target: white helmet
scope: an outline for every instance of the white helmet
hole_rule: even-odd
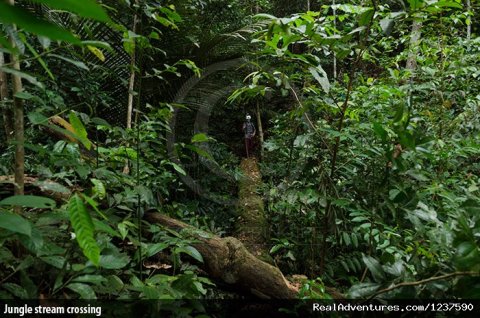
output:
[[[250,115],[246,115],[246,119],[249,120],[251,119],[251,116]]]

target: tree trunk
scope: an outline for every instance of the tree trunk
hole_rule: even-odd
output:
[[[149,222],[160,224],[171,229],[178,231],[184,230],[194,237],[199,242],[193,245],[200,253],[204,260],[205,269],[212,278],[221,280],[228,284],[231,284],[248,291],[259,298],[268,299],[293,299],[297,298],[298,288],[288,282],[278,268],[260,260],[247,251],[246,247],[238,240],[232,237],[221,238],[217,236],[197,229],[180,221],[171,218],[165,215],[158,213],[149,213],[144,216]]]
[[[410,41],[410,45],[409,50],[410,50],[406,64],[406,68],[411,71],[412,71],[412,77],[417,65],[417,58],[418,48],[420,40],[421,34],[422,22],[418,20],[415,19],[412,24],[412,28]]]
[[[15,188],[14,195],[24,195],[24,116],[23,101],[15,96],[15,95],[23,90],[21,77],[17,75],[12,75],[14,108],[14,125],[16,149],[15,152]],[[11,53],[11,61],[15,70],[20,71],[20,65],[19,56],[15,53]],[[16,48],[16,43],[13,37],[10,37],[11,47]],[[14,209],[17,213],[21,213],[22,208],[18,206]],[[14,0],[9,0],[10,5],[14,5]],[[12,25],[13,32],[16,32],[16,26]]]
[[[239,217],[236,223],[236,229],[235,236],[244,244],[248,251],[257,257],[270,263],[273,263],[268,251],[269,251],[267,237],[268,223],[265,217],[263,198],[257,194],[257,189],[261,183],[261,176],[256,158],[244,158],[239,166],[244,176],[239,181],[239,188],[237,208]]]
[[[336,53],[334,50],[333,55],[333,76],[335,83],[337,79],[337,60]],[[336,21],[336,1],[334,0],[333,1],[332,5],[333,5],[334,24],[334,28],[336,29],[337,22]],[[335,29],[334,34],[336,34],[336,30]]]
[[[262,124],[260,110],[259,103],[257,100],[256,105],[256,114],[258,130],[259,135],[260,153],[260,159],[263,159],[264,155],[264,141],[263,126]],[[260,7],[257,2],[255,9],[256,10],[256,14],[258,15],[260,10]],[[258,58],[257,61],[258,63]]]
[[[258,130],[260,151],[260,159],[263,159],[264,155],[264,136],[260,110],[259,103],[257,100],[256,107],[256,113]]]
[[[0,106],[2,109],[2,111],[4,126],[5,135],[7,143],[11,141],[14,135],[14,130],[12,122],[13,114],[9,104],[8,103],[9,98],[8,91],[8,81],[6,73],[0,71]],[[5,63],[5,57],[3,53],[4,52],[0,52],[0,67]]]
[[[467,39],[471,40],[471,25],[473,21],[469,21],[471,22],[467,25]],[[469,0],[466,1],[467,10],[469,13],[472,9],[471,4],[471,1]]]
[[[126,124],[126,129],[132,129],[132,120],[133,108],[134,96],[135,78],[136,72],[135,74],[136,60],[136,41],[137,40],[133,39],[133,49],[131,53],[130,70],[130,75],[128,89],[127,117]],[[138,32],[137,31],[138,21],[138,8],[135,8],[135,11],[133,23],[133,27],[132,28],[134,33]],[[124,174],[129,174],[130,171],[129,166],[129,161],[127,158],[123,171]],[[135,5],[138,5],[138,1],[139,0],[135,1]]]
[[[136,56],[135,50],[136,52],[135,45],[134,47],[131,58],[130,67],[130,74],[128,90],[128,96],[127,113],[127,117],[126,126],[129,130],[132,126],[133,100],[134,98],[135,74]],[[138,16],[136,13],[134,17],[133,27],[134,33],[138,25],[137,24]]]

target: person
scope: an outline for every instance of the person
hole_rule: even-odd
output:
[[[246,155],[248,159],[249,157],[250,152],[251,153],[253,145],[253,138],[256,134],[256,130],[254,125],[251,121],[251,116],[247,113],[245,123],[243,124],[243,128],[245,140]]]

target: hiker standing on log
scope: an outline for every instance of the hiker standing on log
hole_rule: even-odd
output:
[[[256,130],[254,125],[251,121],[251,116],[247,113],[245,123],[243,124],[243,128],[245,139],[245,140],[246,155],[248,159],[253,146],[253,138],[256,134]]]

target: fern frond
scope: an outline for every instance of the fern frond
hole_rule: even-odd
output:
[[[100,257],[100,249],[95,239],[94,232],[94,225],[90,215],[85,206],[81,197],[77,193],[69,200],[68,206],[70,221],[75,232],[77,241],[83,253],[94,265],[98,266]]]
[[[99,197],[97,198],[101,199],[105,198],[106,194],[106,190],[105,186],[102,181],[92,178],[91,181],[93,183],[93,187],[92,188],[94,196]]]

